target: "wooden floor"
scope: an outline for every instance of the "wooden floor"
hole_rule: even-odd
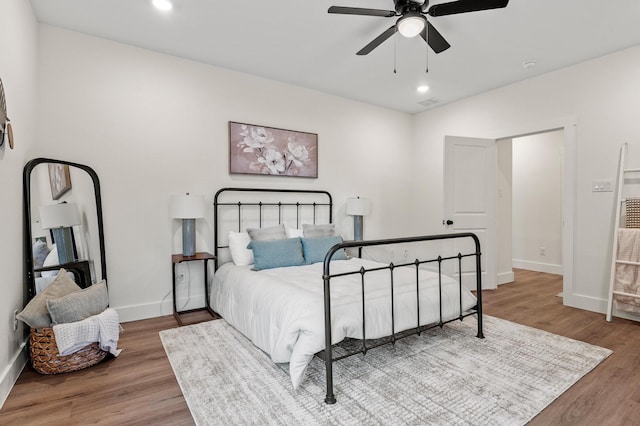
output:
[[[0,425],[78,425],[97,424],[130,425],[144,424],[165,425],[192,425],[193,421],[167,359],[158,335],[158,331],[178,326],[172,316],[123,324],[119,347],[125,349],[119,357],[82,371],[52,376],[44,376],[34,372],[29,365],[25,368],[0,412]],[[563,306],[561,298],[556,296],[562,289],[561,276],[516,270],[516,282],[500,286],[498,290],[483,292],[483,303],[486,314],[523,324],[612,349],[615,353],[562,395],[532,421],[530,425],[640,425],[640,323],[614,318],[613,323],[607,323],[603,315]],[[207,315],[195,313],[203,316],[192,320],[208,319]]]

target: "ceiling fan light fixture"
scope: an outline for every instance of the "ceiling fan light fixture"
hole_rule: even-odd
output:
[[[421,15],[417,13],[407,13],[398,21],[397,26],[399,32],[405,37],[410,38],[414,37],[418,35],[422,32],[425,27],[426,23],[426,19]]]

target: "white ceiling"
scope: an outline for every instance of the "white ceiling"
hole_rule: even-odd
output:
[[[640,44],[640,0],[511,0],[507,8],[428,19],[451,44],[451,48],[436,56],[421,39],[391,38],[365,57],[354,54],[394,23],[396,18],[328,14],[327,9],[333,5],[393,10],[393,0],[172,0],[175,8],[169,13],[158,12],[151,5],[151,0],[31,0],[37,19],[41,22],[165,53],[411,113],[429,109],[418,102],[437,98],[439,105],[629,47]],[[428,84],[431,89],[425,95],[415,91],[418,84]],[[538,61],[536,67],[525,69],[521,63],[532,59]],[[397,71],[394,75],[394,43]],[[428,58],[429,72],[425,72]],[[433,0],[432,5],[444,0]]]

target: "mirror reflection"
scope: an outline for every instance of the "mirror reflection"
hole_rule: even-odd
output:
[[[89,173],[94,171],[86,166],[57,160],[37,159],[25,165],[25,186],[28,182],[28,191],[25,191],[26,209],[29,219],[27,235],[31,261],[27,261],[30,285],[29,294],[33,296],[48,286],[55,278],[59,269],[63,268],[72,273],[75,281],[82,289],[105,278],[104,263],[101,205],[99,198],[99,182],[96,188],[97,178]]]

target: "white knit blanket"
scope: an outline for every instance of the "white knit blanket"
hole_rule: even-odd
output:
[[[54,325],[53,330],[59,353],[63,356],[69,355],[94,342],[98,342],[101,349],[116,356],[118,355],[117,344],[119,336],[119,320],[117,311],[111,308],[107,308],[106,310],[99,314],[80,321]]]
[[[634,228],[622,228],[618,230],[618,248],[617,259],[623,261],[640,262],[640,229]],[[615,290],[630,294],[636,294],[640,295],[640,268],[634,265],[616,264],[615,285]],[[640,311],[640,298],[616,295],[614,301],[617,309],[638,314]]]

